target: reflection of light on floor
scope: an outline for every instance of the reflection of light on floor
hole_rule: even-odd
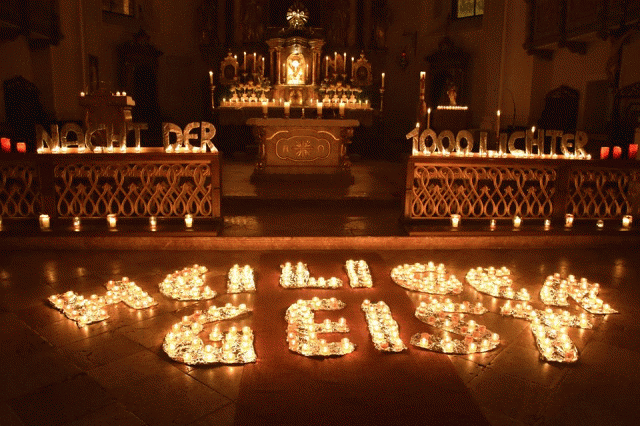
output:
[[[56,283],[58,282],[57,271],[57,267],[56,263],[52,261],[49,261],[44,264],[44,274],[47,280],[51,283]]]

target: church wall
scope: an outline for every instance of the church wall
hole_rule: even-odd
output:
[[[620,88],[640,81],[640,32],[630,39],[628,44],[623,47],[620,80]]]
[[[29,48],[25,37],[21,36],[13,40],[0,43],[0,58],[4,58],[0,62],[0,83],[8,79],[21,75],[32,82],[33,78],[31,58],[29,52]],[[0,121],[6,121],[6,116],[4,97],[4,90],[2,84],[0,84]]]

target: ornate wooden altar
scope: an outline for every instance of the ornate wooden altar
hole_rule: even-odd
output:
[[[297,175],[302,174],[344,176],[351,178],[350,171],[350,164],[346,150],[353,134],[353,128],[359,125],[358,120],[340,119],[290,119],[270,118],[264,119],[256,118],[248,120],[247,124],[253,126],[255,136],[259,143],[259,155],[254,172],[255,176],[292,174]]]

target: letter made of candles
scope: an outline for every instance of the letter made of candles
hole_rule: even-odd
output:
[[[49,134],[41,125],[36,125],[36,137],[37,153],[97,153],[127,153],[130,147],[136,152],[141,152],[141,131],[149,129],[146,123],[130,123],[121,129],[116,129],[102,125],[97,125],[84,129],[74,123],[65,123],[60,130],[58,125],[51,125]],[[216,129],[214,125],[205,121],[188,123],[183,130],[173,123],[162,123],[163,145],[166,152],[178,153],[201,152],[218,152],[212,141],[216,134]],[[106,142],[106,146],[98,146],[93,143],[99,134]],[[134,147],[127,146],[127,137],[132,131],[134,135]],[[198,143],[191,143],[196,139]]]
[[[586,132],[578,131],[574,134],[555,130],[547,130],[532,128],[526,131],[517,131],[510,134],[501,133],[495,142],[495,149],[488,149],[488,132],[479,132],[478,141],[474,140],[474,133],[468,130],[462,130],[455,134],[449,130],[444,130],[437,133],[427,125],[427,129],[421,129],[418,122],[415,128],[406,135],[406,139],[412,139],[413,145],[412,151],[414,156],[425,155],[447,155],[495,157],[546,158],[591,159],[591,155],[586,152],[585,147],[588,142],[588,136]]]
[[[540,302],[546,306],[540,310],[532,305],[526,288],[515,291],[511,271],[505,267],[497,268],[490,266],[469,269],[465,281],[477,291],[492,297],[511,299],[498,309],[502,316],[528,320],[541,358],[549,362],[570,363],[578,361],[578,350],[567,333],[566,328],[592,329],[595,315],[610,315],[618,312],[598,297],[600,285],[572,275],[563,278],[558,273],[548,276],[540,291]],[[463,301],[455,302],[441,295],[461,293],[463,286],[452,274],[448,276],[444,264],[430,262],[399,265],[391,270],[391,280],[411,291],[434,294],[417,306],[415,316],[434,330],[412,334],[410,344],[418,348],[448,354],[469,354],[490,351],[500,346],[501,337],[473,319],[490,311],[480,302]],[[190,365],[213,364],[243,364],[257,361],[254,345],[254,334],[251,328],[232,326],[225,332],[216,324],[206,339],[200,337],[206,324],[232,319],[252,312],[245,304],[234,305],[228,303],[222,307],[211,306],[204,311],[197,310],[174,325],[164,338],[163,349],[172,360]],[[299,299],[286,310],[286,341],[291,352],[310,357],[340,357],[356,351],[356,344],[347,337],[328,342],[321,334],[346,333],[350,331],[345,318],[315,322],[316,311],[338,311],[347,305],[335,297],[324,299],[314,297],[310,299]],[[122,302],[134,309],[150,308],[158,303],[145,291],[126,277],[119,281],[108,281],[106,295],[85,297],[73,291],[50,296],[48,301],[81,328],[109,318],[106,307]],[[330,289],[345,291],[365,291],[358,288],[372,288],[372,278],[367,261],[348,259],[343,266],[352,288],[342,288],[342,281],[336,278],[311,278],[306,263],[283,262],[280,283],[282,287],[306,292]],[[361,307],[373,346],[380,351],[397,353],[409,350],[400,335],[400,328],[389,307],[384,301],[372,302],[364,298]],[[217,293],[204,284],[207,267],[195,265],[168,275],[159,285],[161,293],[166,297],[179,300],[202,300],[216,297]],[[228,294],[256,291],[253,267],[236,265],[229,269],[226,285]],[[553,310],[550,306],[569,307],[569,298],[585,311],[575,315],[566,310]]]

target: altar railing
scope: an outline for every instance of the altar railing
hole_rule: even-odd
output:
[[[141,153],[80,154],[76,153],[52,154],[8,154],[0,157],[0,216],[7,218],[26,218],[47,214],[51,217],[104,217],[110,213],[121,217],[183,217],[187,214],[197,217],[220,218],[220,168],[218,153],[165,153],[159,148],[143,148]]]
[[[640,204],[640,169],[637,161],[609,160],[534,159],[462,157],[453,155],[448,157],[434,156],[413,156],[408,160],[404,208],[404,218],[409,221],[448,218],[455,213],[466,219],[510,219],[514,217],[543,219],[563,218],[567,214],[573,214],[576,219],[606,219],[621,218],[626,215],[638,216]]]

